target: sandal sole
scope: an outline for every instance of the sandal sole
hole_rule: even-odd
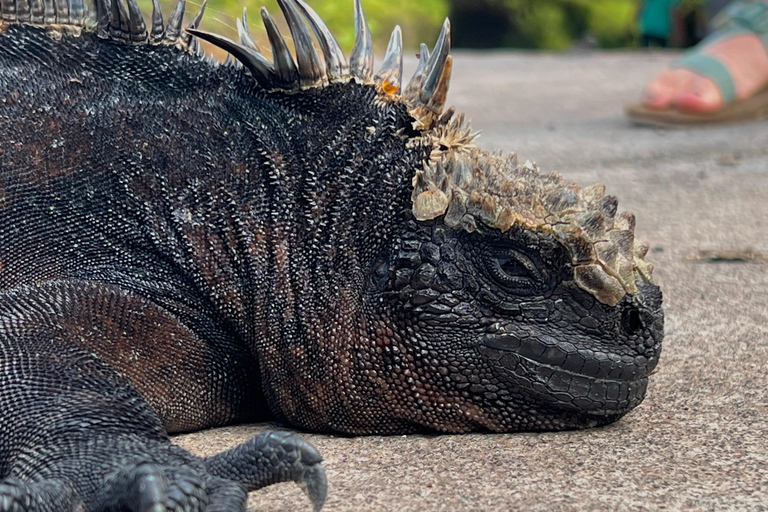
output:
[[[751,97],[741,100],[736,100],[717,112],[709,113],[686,113],[671,109],[665,110],[657,110],[649,109],[640,104],[627,105],[624,112],[631,122],[640,125],[672,127],[697,126],[711,125],[768,119],[768,87],[766,87]]]

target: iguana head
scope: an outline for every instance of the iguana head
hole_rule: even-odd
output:
[[[349,64],[319,17],[301,0],[280,1],[293,37],[297,58],[293,58],[267,12],[261,11],[272,46],[273,61],[264,58],[241,23],[241,43],[195,29],[190,32],[231,52],[265,89],[298,94],[329,84],[356,82],[375,88],[379,107],[407,109],[412,126],[398,129],[403,144],[420,158],[408,172],[410,207],[393,213],[397,220],[368,222],[377,229],[356,236],[376,240],[376,247],[343,292],[353,297],[343,318],[332,318],[325,332],[354,329],[357,335],[323,364],[338,366],[341,377],[325,384],[313,397],[311,390],[272,393],[278,414],[305,427],[336,431],[389,433],[420,430],[463,431],[486,429],[498,431],[563,429],[599,425],[615,420],[639,404],[644,397],[648,376],[658,362],[663,332],[661,293],[651,279],[652,266],[643,260],[649,246],[634,239],[635,217],[617,211],[617,200],[600,185],[583,188],[554,173],[543,174],[530,161],[520,166],[515,155],[485,152],[474,146],[474,135],[462,116],[444,108],[451,73],[450,28],[447,21],[432,53],[422,44],[418,69],[408,85],[401,85],[402,51],[399,27],[394,31],[381,71],[374,74],[370,36],[360,3],[356,1],[357,40]],[[321,416],[306,412],[325,400],[333,402],[332,412]],[[295,348],[297,358],[319,357]],[[314,49],[310,29],[317,39],[323,58]]]

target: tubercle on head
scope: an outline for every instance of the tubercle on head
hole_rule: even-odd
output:
[[[550,234],[568,248],[574,268],[574,282],[602,302],[614,306],[626,295],[637,294],[636,278],[651,282],[653,266],[643,260],[649,246],[634,239],[635,218],[631,213],[617,213],[617,198],[606,194],[601,183],[584,188],[563,179],[557,172],[542,174],[530,161],[519,166],[516,154],[487,153],[472,145],[476,136],[462,115],[456,116],[453,107],[444,112],[453,64],[450,52],[450,24],[447,18],[432,52],[422,43],[417,68],[409,83],[402,86],[402,35],[399,27],[394,28],[381,69],[374,74],[373,44],[360,0],[354,0],[356,39],[349,63],[324,22],[303,0],[278,0],[294,42],[295,60],[266,8],[260,12],[272,46],[273,62],[265,57],[250,35],[245,11],[237,23],[240,42],[197,29],[205,8],[205,2],[183,33],[181,27],[187,0],[179,0],[165,24],[158,1],[153,0],[151,29],[148,33],[136,0],[95,0],[95,7],[86,7],[84,0],[44,0],[33,9],[30,2],[3,3],[2,23],[30,22],[59,32],[63,28],[97,32],[98,36],[138,43],[168,44],[202,57],[198,37],[227,51],[235,60],[227,59],[226,65],[243,65],[263,88],[270,90],[297,91],[328,84],[353,81],[377,87],[380,101],[405,103],[421,136],[408,142],[432,148],[429,157],[413,177],[412,210],[417,221],[441,218],[448,227],[474,232],[479,222],[503,232],[516,225]],[[313,46],[312,33],[321,51],[322,60]]]
[[[652,283],[653,265],[643,260],[648,250],[648,244],[634,239],[635,219],[631,213],[617,211],[618,201],[614,196],[605,195],[605,185],[597,184],[585,188],[563,179],[559,172],[544,174],[530,161],[520,166],[515,153],[503,157],[500,153],[490,154],[470,145],[459,145],[432,152],[430,158],[413,178],[413,213],[417,220],[429,220],[441,217],[446,226],[471,232],[476,230],[479,223],[503,232],[516,225],[550,234],[569,250],[574,271],[574,282],[603,303],[613,307],[626,295],[635,295],[638,290],[636,282],[638,278]],[[470,133],[465,126],[459,133]]]

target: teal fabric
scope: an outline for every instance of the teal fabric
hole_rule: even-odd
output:
[[[731,75],[726,66],[715,58],[700,53],[702,48],[738,34],[752,33],[760,37],[768,51],[768,3],[762,0],[737,0],[730,3],[713,21],[715,32],[673,64],[673,67],[680,67],[685,68],[712,79],[721,91],[724,105],[733,101],[736,97],[735,86]]]
[[[717,31],[728,33],[733,30],[741,30],[748,31],[753,33],[762,39],[764,45],[768,48],[768,3],[761,0],[738,0],[731,3],[713,20],[713,24]]]
[[[721,93],[724,104],[728,104],[734,100],[736,96],[735,84],[729,71],[719,60],[704,54],[698,53],[690,53],[675,63],[673,67],[681,67],[685,68],[712,79],[718,87]]]
[[[680,0],[644,0],[643,7],[640,16],[640,33],[667,39],[672,35],[672,11],[680,2]]]

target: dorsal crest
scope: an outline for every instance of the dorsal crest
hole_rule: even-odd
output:
[[[615,306],[626,294],[637,294],[636,278],[651,280],[652,266],[643,260],[648,246],[634,240],[634,216],[617,212],[617,199],[605,195],[602,184],[584,188],[569,182],[556,173],[543,174],[532,164],[519,165],[514,154],[506,157],[481,151],[472,144],[475,136],[461,114],[456,116],[453,108],[445,109],[452,69],[450,22],[446,20],[432,52],[422,43],[417,69],[407,85],[403,83],[403,47],[400,27],[393,30],[382,65],[375,72],[372,39],[360,0],[354,0],[356,40],[348,60],[325,23],[304,0],[277,0],[293,40],[293,53],[265,7],[260,12],[271,47],[272,60],[268,59],[251,37],[245,11],[237,22],[240,42],[198,28],[206,3],[185,29],[181,27],[187,0],[179,0],[165,23],[157,0],[153,0],[150,30],[146,26],[136,0],[95,0],[95,5],[87,6],[83,0],[0,0],[0,21],[4,23],[28,23],[53,28],[70,27],[97,32],[99,37],[137,43],[170,45],[203,56],[197,39],[205,40],[231,54],[225,65],[242,65],[265,90],[291,92],[351,81],[376,87],[380,101],[404,103],[413,119],[413,127],[419,134],[407,143],[432,149],[422,168],[414,169],[412,202],[414,218],[422,221],[440,218],[449,227],[474,231],[480,223],[503,232],[516,225],[552,234],[571,252],[575,282],[604,303]]]
[[[250,34],[245,8],[237,23],[239,43],[224,36],[197,29],[206,7],[206,1],[185,29],[182,24],[187,0],[179,0],[165,23],[158,0],[153,0],[151,26],[148,31],[136,0],[95,0],[91,6],[82,0],[0,0],[0,21],[10,23],[27,23],[49,27],[74,27],[96,31],[100,37],[123,40],[136,43],[171,44],[201,55],[198,37],[226,51],[248,70],[255,80],[265,89],[291,91],[352,80],[366,84],[375,84],[383,97],[406,102],[415,118],[418,129],[428,129],[435,126],[445,106],[452,68],[450,52],[450,22],[446,19],[433,51],[429,52],[426,45],[422,44],[419,65],[413,77],[405,86],[402,82],[403,66],[402,32],[399,26],[394,27],[381,68],[375,73],[372,38],[361,0],[354,0],[355,26],[355,44],[348,62],[335,38],[317,13],[304,0],[277,0],[289,29],[294,48],[293,54],[269,12],[263,7],[260,13],[271,47],[272,61],[265,56]],[[314,40],[321,51],[318,55]]]
[[[407,85],[402,85],[403,65],[402,33],[399,26],[394,27],[380,71],[374,73],[374,60],[372,39],[360,0],[354,2],[356,39],[353,50],[348,62],[331,32],[313,9],[302,0],[278,0],[294,42],[295,60],[272,18],[265,8],[261,8],[261,15],[271,46],[272,62],[263,54],[250,35],[245,11],[237,24],[240,42],[215,34],[188,27],[188,32],[225,50],[246,67],[261,86],[267,89],[296,90],[352,80],[366,84],[375,84],[383,97],[395,99],[406,103],[422,129],[433,127],[442,113],[446,102],[452,67],[450,52],[450,22],[446,19],[434,49],[431,53],[422,45],[419,67]],[[315,49],[312,38],[313,33],[321,50],[322,60]]]

